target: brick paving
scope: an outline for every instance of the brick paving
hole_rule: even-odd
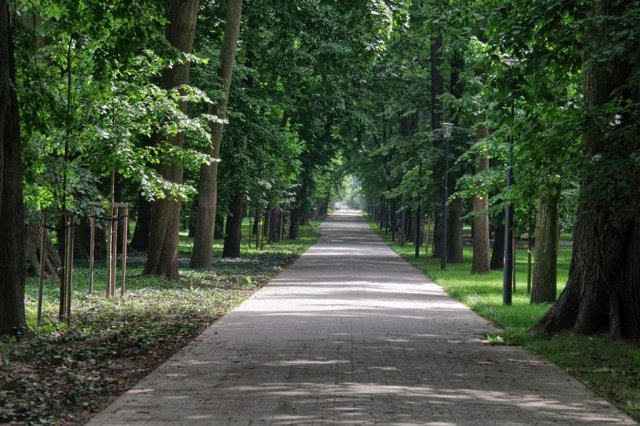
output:
[[[323,223],[321,239],[291,267],[239,307],[212,325],[208,330],[94,418],[89,425],[374,425],[444,425],[635,424],[631,419],[591,393],[588,389],[558,368],[520,348],[482,344],[484,333],[497,331],[489,323],[447,295],[421,273],[392,252],[358,215],[338,214]]]

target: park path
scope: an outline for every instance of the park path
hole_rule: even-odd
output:
[[[350,425],[373,424],[387,425],[586,424],[635,424],[631,419],[591,393],[584,386],[558,368],[520,348],[482,344],[484,332],[496,331],[489,323],[453,299],[388,248],[358,215],[336,214],[322,224],[322,237],[297,262],[239,307],[228,314],[92,420],[90,425],[197,425]]]

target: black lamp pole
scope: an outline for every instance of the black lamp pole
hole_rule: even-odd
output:
[[[418,180],[418,202],[416,214],[416,226],[415,249],[415,257],[418,258],[420,249],[421,239],[421,189],[420,187],[422,171],[422,160],[420,157]]]
[[[512,305],[513,255],[513,206],[509,199],[505,209],[505,224],[504,263],[503,286],[503,305]],[[508,193],[512,185],[513,171],[513,128],[509,136],[509,159],[506,182],[506,188]],[[514,118],[514,102],[512,98],[511,107],[512,122]]]
[[[448,236],[448,183],[449,161],[449,141],[453,127],[453,123],[441,123],[445,140],[445,169],[443,187],[443,215],[441,235],[441,246],[440,269],[445,271],[447,260]]]
[[[505,225],[504,262],[503,285],[503,305],[512,305],[512,294],[513,272],[514,261],[513,242],[513,214],[514,216],[513,206],[510,200],[507,200],[505,211]],[[514,106],[514,99],[512,94],[511,101],[511,119],[512,123],[508,141],[509,145],[508,170],[507,169],[506,188],[508,193],[513,183],[513,150],[514,146],[513,135],[513,123],[515,119]],[[506,59],[503,61],[507,66],[512,67],[520,63],[520,60],[510,59]]]

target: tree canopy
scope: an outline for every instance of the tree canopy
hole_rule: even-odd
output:
[[[640,282],[638,278],[639,112],[640,5],[636,1],[500,1],[392,0],[218,1],[206,0],[80,1],[38,0],[1,4],[8,17],[1,30],[16,46],[2,51],[16,59],[10,83],[16,90],[21,140],[25,213],[19,212],[23,224],[35,222],[41,211],[74,212],[77,223],[87,220],[91,201],[122,201],[131,203],[139,232],[149,238],[147,273],[174,279],[179,275],[179,227],[185,222],[197,236],[207,234],[191,263],[196,267],[210,267],[214,223],[226,222],[225,255],[238,256],[242,218],[249,215],[268,229],[267,222],[295,240],[298,226],[313,216],[325,215],[333,202],[345,196],[345,182],[359,186],[349,192],[382,226],[420,245],[425,221],[434,221],[436,243],[446,235],[449,245],[432,253],[451,262],[462,262],[464,224],[485,216],[492,231],[475,233],[487,251],[491,234],[498,241],[505,206],[515,208],[515,234],[549,240],[561,228],[574,232],[576,244],[568,287],[540,325],[541,330],[607,331],[614,337],[640,338]],[[541,260],[534,281],[533,303],[555,301],[555,244],[536,243]],[[455,123],[452,137],[446,140],[440,128],[441,121]],[[514,170],[512,187],[504,186],[508,167]],[[58,223],[57,244],[64,240]],[[449,206],[445,221],[442,204]],[[11,286],[24,286],[19,278]]]

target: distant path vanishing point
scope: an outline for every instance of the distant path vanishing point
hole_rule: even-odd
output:
[[[369,228],[360,215],[346,212],[333,215],[321,226],[322,236],[297,262],[236,309],[212,325],[204,333],[95,417],[89,425],[337,425],[438,425],[637,424],[597,396],[560,369],[520,348],[482,344],[485,332],[498,330],[451,297],[389,249]]]

